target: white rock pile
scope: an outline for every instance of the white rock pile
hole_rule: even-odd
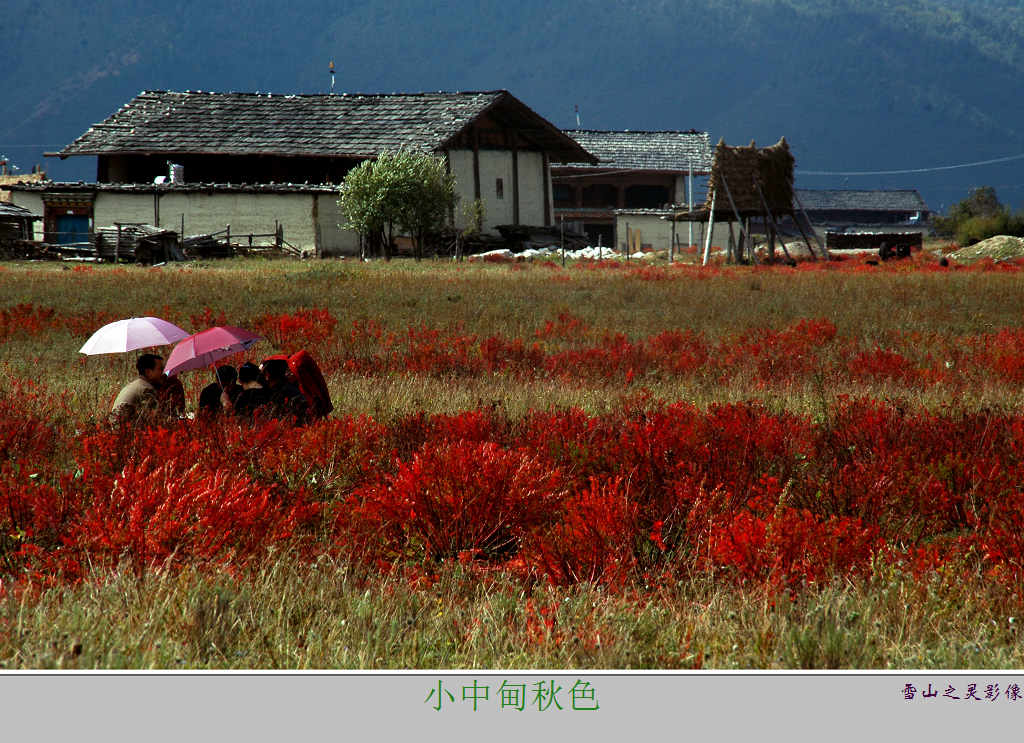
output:
[[[529,248],[519,253],[515,253],[507,249],[499,249],[468,256],[467,260],[480,260],[493,256],[511,259],[535,260],[561,260],[561,251],[558,246],[553,245],[542,248]],[[566,250],[565,255],[566,259],[573,260],[626,260],[625,255],[606,247],[589,246],[576,250]],[[656,252],[643,252],[639,251],[629,255],[629,260],[653,260],[657,256]]]

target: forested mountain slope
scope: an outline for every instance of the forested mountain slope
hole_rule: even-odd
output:
[[[329,60],[336,61],[338,91],[376,92],[507,88],[560,127],[575,126],[574,105],[585,128],[705,129],[731,143],[770,142],[785,134],[793,148],[800,170],[893,170],[961,163],[1024,153],[1024,97],[1018,94],[1024,68],[1024,13],[1017,4],[998,0],[568,0],[558,2],[486,0],[375,0],[271,2],[267,0],[109,0],[83,11],[81,3],[68,0],[7,0],[0,67],[5,113],[0,119],[0,151],[26,171],[44,152],[61,147],[144,88],[294,92],[327,92]],[[866,177],[799,176],[801,187],[920,187],[935,209],[958,200],[969,186],[990,183],[1014,207],[1024,200],[1016,175],[1021,162],[933,173]],[[54,178],[93,178],[90,161],[45,161]]]

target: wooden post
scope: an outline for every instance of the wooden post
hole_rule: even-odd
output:
[[[479,200],[481,196],[480,167],[479,162],[479,134],[477,129],[474,125],[472,133],[473,163],[474,191],[474,197]]]
[[[776,230],[774,226],[774,219],[766,209],[763,214],[763,218],[767,239],[769,256],[774,258]]]
[[[798,207],[800,212],[807,221],[808,226],[812,232],[824,258],[829,259],[829,254],[826,245],[821,241],[813,227],[809,218],[795,189],[793,192],[793,197]],[[793,217],[806,241],[806,235],[795,211]]]
[[[446,174],[450,176],[451,172],[450,151],[446,150],[444,154]],[[455,229],[455,212],[454,203],[449,205],[448,213],[449,211],[449,221],[452,228]]]
[[[319,194],[314,194],[312,201],[312,216],[314,235],[314,254],[316,258],[323,258],[322,241],[322,233],[319,218]]]
[[[717,199],[717,192],[713,191],[712,196],[709,213],[709,219],[707,231],[705,238],[705,242],[702,265],[706,266],[709,262],[711,242],[713,233],[715,208]]]
[[[675,218],[673,214],[671,225],[670,247],[669,254],[669,263],[674,262],[675,252],[676,224]]]
[[[603,256],[602,237],[599,232],[598,238],[599,258],[599,262],[603,260]]]
[[[730,263],[735,260],[736,250],[736,240],[734,234],[733,225],[731,221],[728,223],[729,231],[729,239],[727,255],[727,259]]]
[[[734,201],[726,179],[723,172],[719,174],[719,175],[731,207],[737,220],[742,227],[743,223],[743,219]]]
[[[560,216],[560,237],[561,259],[561,264],[564,268],[566,259],[565,253],[564,232],[564,216]]]
[[[800,223],[799,219],[796,219],[794,214],[794,221],[797,225],[806,244],[813,258],[818,259],[814,252],[811,248],[810,241],[803,227]],[[826,255],[823,248],[823,255]]]
[[[626,224],[626,262],[630,262],[631,244],[632,238],[630,229],[628,221]]]
[[[115,245],[114,250],[114,261],[115,265],[119,262],[119,249],[121,238],[122,231],[121,227],[121,223],[117,222],[119,223],[115,223],[117,228],[117,233]]]
[[[739,262],[741,262],[753,252],[752,221],[752,217],[746,217],[744,224],[744,240],[739,257]]]
[[[549,185],[550,185],[550,160],[546,151],[543,155],[542,166],[542,180],[543,198],[544,220],[544,225],[547,226],[551,224],[551,197]]]
[[[511,135],[512,163],[512,186],[513,208],[513,223],[518,225],[520,222],[520,213],[518,165],[518,158],[517,139],[514,131]]]
[[[688,186],[687,211],[693,211],[693,164],[691,160],[689,163]],[[693,244],[693,224],[692,220],[688,220],[688,243],[687,247],[688,251]]]
[[[769,215],[777,230],[777,224],[774,217],[769,208],[759,184],[755,182],[754,186],[758,194],[765,212]],[[789,253],[784,241],[780,240],[780,242],[782,249],[788,260],[792,261],[793,260]],[[807,245],[812,257],[816,257],[808,241]]]
[[[226,227],[226,238],[225,236],[227,252],[233,252],[231,249],[230,226],[229,223]]]
[[[179,248],[183,253],[184,239],[184,212],[181,215],[181,229],[179,237]]]

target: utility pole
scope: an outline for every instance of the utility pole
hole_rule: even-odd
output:
[[[688,199],[687,210],[692,212],[693,208],[693,163],[691,159],[689,162],[688,187]],[[687,250],[693,245],[693,224],[692,219],[688,221],[688,241]]]

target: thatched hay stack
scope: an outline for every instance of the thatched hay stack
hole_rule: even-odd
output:
[[[733,219],[733,211],[723,184],[723,176],[736,207],[742,217],[762,215],[763,207],[755,185],[759,184],[771,211],[774,215],[793,213],[793,174],[795,161],[783,136],[775,145],[758,149],[753,141],[749,146],[729,147],[721,139],[716,147],[710,176],[706,204],[712,203],[712,198],[716,194],[716,217]]]

